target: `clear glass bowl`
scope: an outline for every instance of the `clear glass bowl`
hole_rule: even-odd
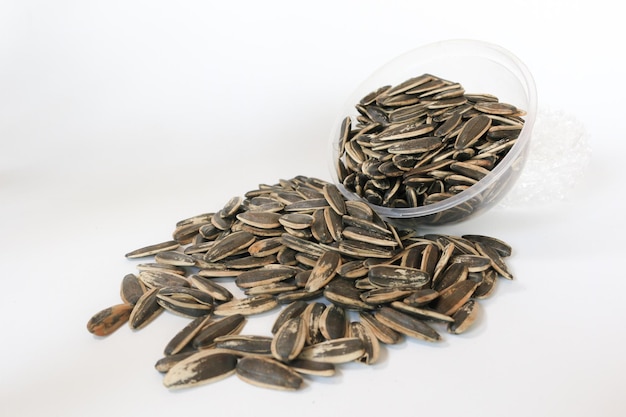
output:
[[[537,111],[536,87],[532,75],[523,62],[506,49],[494,44],[472,40],[446,40],[416,48],[392,60],[377,70],[352,93],[343,107],[331,133],[331,173],[333,180],[348,199],[368,201],[349,191],[339,182],[336,170],[336,162],[339,155],[339,139],[342,121],[347,116],[357,117],[355,106],[365,95],[385,85],[394,85],[413,77],[426,73],[460,83],[467,93],[485,93],[495,95],[502,102],[511,104],[526,111],[525,122],[516,143],[502,160],[482,179],[464,191],[439,202],[414,208],[392,208],[368,204],[382,217],[399,227],[412,228],[427,225],[433,226],[460,222],[484,212],[498,203],[511,188],[519,176],[526,160]]]

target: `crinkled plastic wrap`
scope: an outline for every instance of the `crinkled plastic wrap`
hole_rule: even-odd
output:
[[[589,142],[588,134],[583,124],[573,116],[562,111],[540,108],[538,112],[525,166],[515,185],[499,203],[500,207],[526,207],[530,205],[545,204],[568,200],[574,189],[586,173],[590,164],[592,151]]]

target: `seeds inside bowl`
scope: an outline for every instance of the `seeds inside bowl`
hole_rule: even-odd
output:
[[[438,202],[466,190],[485,176],[501,161],[516,142],[524,124],[525,111],[511,104],[504,103],[491,94],[468,94],[460,84],[429,74],[423,74],[393,86],[383,86],[366,95],[355,106],[358,113],[354,121],[350,115],[344,118],[338,139],[339,149],[336,168],[339,181],[349,191],[363,198],[373,205],[394,208],[414,208]]]

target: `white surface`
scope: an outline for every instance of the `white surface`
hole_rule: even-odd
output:
[[[623,264],[623,200],[625,136],[622,126],[624,25],[613,2],[433,2],[431,7],[416,1],[320,1],[298,6],[296,2],[6,1],[0,2],[0,302],[0,416],[221,415],[334,415],[341,414],[453,416],[624,416],[623,376],[626,371],[624,327],[626,282]],[[153,365],[165,344],[186,321],[168,314],[135,334],[125,327],[106,339],[95,339],[84,326],[94,312],[117,302],[119,281],[135,266],[122,255],[133,248],[168,239],[177,219],[220,208],[228,199],[257,185],[300,174],[327,178],[326,142],[338,109],[357,83],[390,58],[421,44],[460,36],[494,42],[514,52],[532,69],[538,88],[540,105],[572,114],[586,126],[593,155],[583,179],[562,201],[497,208],[472,222],[437,230],[448,233],[484,233],[510,241],[516,252],[509,262],[517,280],[501,284],[485,307],[480,325],[465,336],[449,336],[438,346],[412,341],[385,349],[386,355],[378,366],[344,366],[337,378],[312,380],[302,393],[283,393],[252,387],[233,377],[212,385],[175,393],[166,391]],[[267,332],[273,315],[249,320],[247,331]]]

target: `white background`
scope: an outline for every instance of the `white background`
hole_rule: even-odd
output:
[[[625,156],[623,16],[610,1],[318,1],[307,3],[280,1],[4,1],[0,4],[0,416],[270,415],[313,415],[542,416],[623,416],[626,412],[624,393],[626,282],[624,263],[623,193]],[[123,255],[136,247],[169,239],[176,220],[220,208],[229,199],[261,184],[300,174],[329,179],[326,142],[342,102],[365,77],[390,59],[419,45],[450,38],[472,38],[501,44],[525,61],[536,79],[540,106],[566,112],[581,121],[588,133],[593,158],[574,187],[548,203],[500,206],[474,220],[437,230],[443,233],[480,233],[501,237],[515,248],[509,264],[517,280],[501,282],[475,329],[463,336],[448,336],[437,346],[412,340],[386,349],[380,364],[368,367],[351,363],[334,378],[308,380],[307,388],[295,394],[252,387],[233,377],[215,384],[179,392],[168,392],[153,367],[165,344],[187,321],[166,313],[142,331],[132,332],[126,327],[104,340],[87,333],[86,322],[97,311],[117,302],[120,278],[136,269]],[[246,332],[267,332],[274,315],[250,319]]]

